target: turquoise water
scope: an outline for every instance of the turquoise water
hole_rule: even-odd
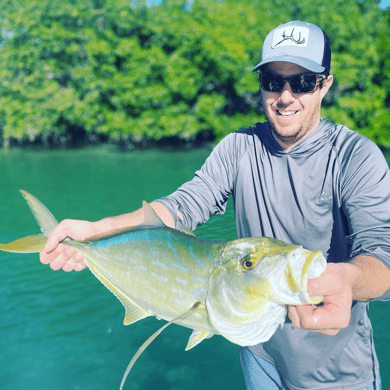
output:
[[[0,304],[1,310],[0,333],[0,390],[105,390],[118,389],[123,373],[137,348],[164,323],[149,317],[130,326],[123,326],[124,311],[120,302],[87,270],[80,273],[55,272],[40,263],[37,254],[20,255],[0,253]],[[0,151],[0,213],[1,217],[0,242],[6,242],[29,234],[38,233],[37,225],[18,189],[24,189],[41,199],[59,220],[66,218],[96,220],[107,216],[128,212],[140,207],[143,199],[150,201],[173,191],[182,183],[191,178],[211,150],[205,149],[178,152],[153,150],[142,152],[121,153],[110,147],[101,147],[62,151],[46,151],[18,150]],[[217,336],[205,341],[190,351],[184,351],[191,330],[173,325],[166,329],[138,360],[127,380],[124,390],[149,389],[189,390],[196,389],[245,389],[239,361],[238,347]],[[389,303],[374,303],[370,306],[377,352],[381,363],[384,390],[390,388],[390,361],[388,324],[390,308]],[[226,215],[211,220],[195,233],[200,237],[235,239],[233,209],[229,206]]]

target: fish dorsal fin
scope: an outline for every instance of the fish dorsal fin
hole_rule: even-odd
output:
[[[191,230],[185,226],[185,225],[180,222],[176,222],[176,227],[175,225],[176,230],[177,230],[188,235],[196,237],[192,230]]]
[[[144,215],[144,220],[141,225],[137,225],[140,226],[161,227],[166,227],[166,226],[151,206],[145,201],[143,201],[143,208],[145,216]]]
[[[143,201],[143,208],[145,215],[144,220],[142,224],[137,226],[165,227],[167,227],[166,226],[151,206],[145,201]],[[176,224],[175,229],[181,232],[195,237],[195,235],[192,230],[191,230],[185,226],[185,225],[180,222],[176,222]]]
[[[130,371],[140,356],[144,351],[158,336],[161,332],[171,324],[177,321],[182,320],[186,318],[194,312],[199,306],[201,302],[196,302],[191,308],[176,318],[168,322],[149,337],[142,345],[138,350],[131,360],[125,372],[120,386],[120,390],[122,390],[127,377]]]
[[[209,338],[213,336],[214,335],[206,331],[200,331],[194,330],[191,335],[189,339],[188,343],[185,350],[187,351],[191,349],[197,345],[201,342],[206,338]]]
[[[47,208],[35,197],[24,190],[20,190],[20,191],[28,204],[34,216],[40,227],[41,231],[44,235],[48,236],[51,231],[58,225],[58,222]]]

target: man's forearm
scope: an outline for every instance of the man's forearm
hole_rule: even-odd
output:
[[[143,208],[141,208],[133,212],[112,217],[105,218],[101,220],[94,222],[94,227],[97,234],[103,233],[112,230],[124,228],[139,225],[144,221],[145,215]],[[174,228],[175,223],[170,213],[166,207],[162,204],[158,202],[152,202],[150,205],[163,222],[169,227]]]
[[[366,300],[377,298],[384,294],[390,287],[390,271],[386,265],[383,262],[372,256],[366,255],[360,255],[353,258],[349,263],[342,263],[344,270],[345,270],[347,279],[351,282],[352,288],[353,299],[360,301],[368,301]]]

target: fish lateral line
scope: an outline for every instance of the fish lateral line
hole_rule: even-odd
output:
[[[322,297],[309,298],[306,286],[307,279],[319,277],[326,268],[326,260],[320,251],[305,251],[301,246],[288,244],[275,238],[263,237],[249,237],[230,241],[195,238],[193,233],[181,223],[176,223],[176,230],[165,225],[149,204],[143,202],[144,218],[140,225],[113,230],[100,236],[89,237],[84,240],[74,240],[68,237],[63,241],[84,254],[88,267],[97,279],[121,301],[126,311],[124,324],[128,325],[149,316],[171,318],[172,313],[183,313],[164,325],[143,343],[131,360],[122,379],[121,390],[130,371],[142,353],[164,329],[172,323],[193,328],[186,350],[194,347],[205,339],[217,334],[238,345],[245,346],[267,341],[285,320],[285,304],[317,304],[322,301]],[[186,283],[186,288],[179,286],[184,299],[175,299],[173,290],[163,298],[161,292],[166,290],[167,283],[155,283],[155,279],[141,263],[147,259],[154,258],[155,253],[159,255],[156,260],[176,261],[180,257],[188,263],[190,277],[203,279]],[[0,244],[0,250],[23,253],[40,252],[45,245],[48,236],[58,223],[48,209],[36,198],[25,191],[21,191],[40,227],[42,234],[26,237],[7,244]],[[132,283],[139,281],[139,275],[131,272],[134,262],[144,274],[141,284],[133,288]],[[134,234],[135,240],[129,245],[133,233],[154,228],[156,234]],[[113,272],[107,264],[106,257],[122,266]],[[151,287],[151,295],[145,298],[144,289]],[[141,249],[134,249],[134,242],[142,242]],[[156,302],[155,298],[159,293],[162,297]],[[294,254],[290,263],[289,254]],[[176,282],[181,282],[179,273]],[[129,258],[132,252],[136,258]],[[266,299],[270,304],[265,308]],[[119,238],[109,239],[120,234]],[[197,314],[186,320],[193,313]],[[194,302],[190,309],[185,310]],[[274,303],[274,297],[279,301]],[[187,302],[183,309],[183,302]],[[158,243],[157,248],[152,247]]]
[[[137,351],[131,360],[124,374],[119,390],[122,390],[125,382],[132,368],[138,359],[145,350],[162,332],[164,330],[170,325],[175,322],[186,318],[192,314],[196,309],[198,309],[202,302],[197,301],[190,309],[179,316],[171,320],[165,324],[150,336],[141,346]]]

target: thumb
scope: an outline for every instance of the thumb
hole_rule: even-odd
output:
[[[310,297],[325,296],[337,294],[343,289],[346,283],[346,279],[342,267],[337,264],[329,262],[324,272],[317,278],[309,279],[307,283],[307,291]]]
[[[49,253],[56,249],[60,243],[68,237],[68,228],[67,223],[64,221],[55,227],[53,231],[49,234],[48,239],[45,246],[43,250],[44,252]]]

